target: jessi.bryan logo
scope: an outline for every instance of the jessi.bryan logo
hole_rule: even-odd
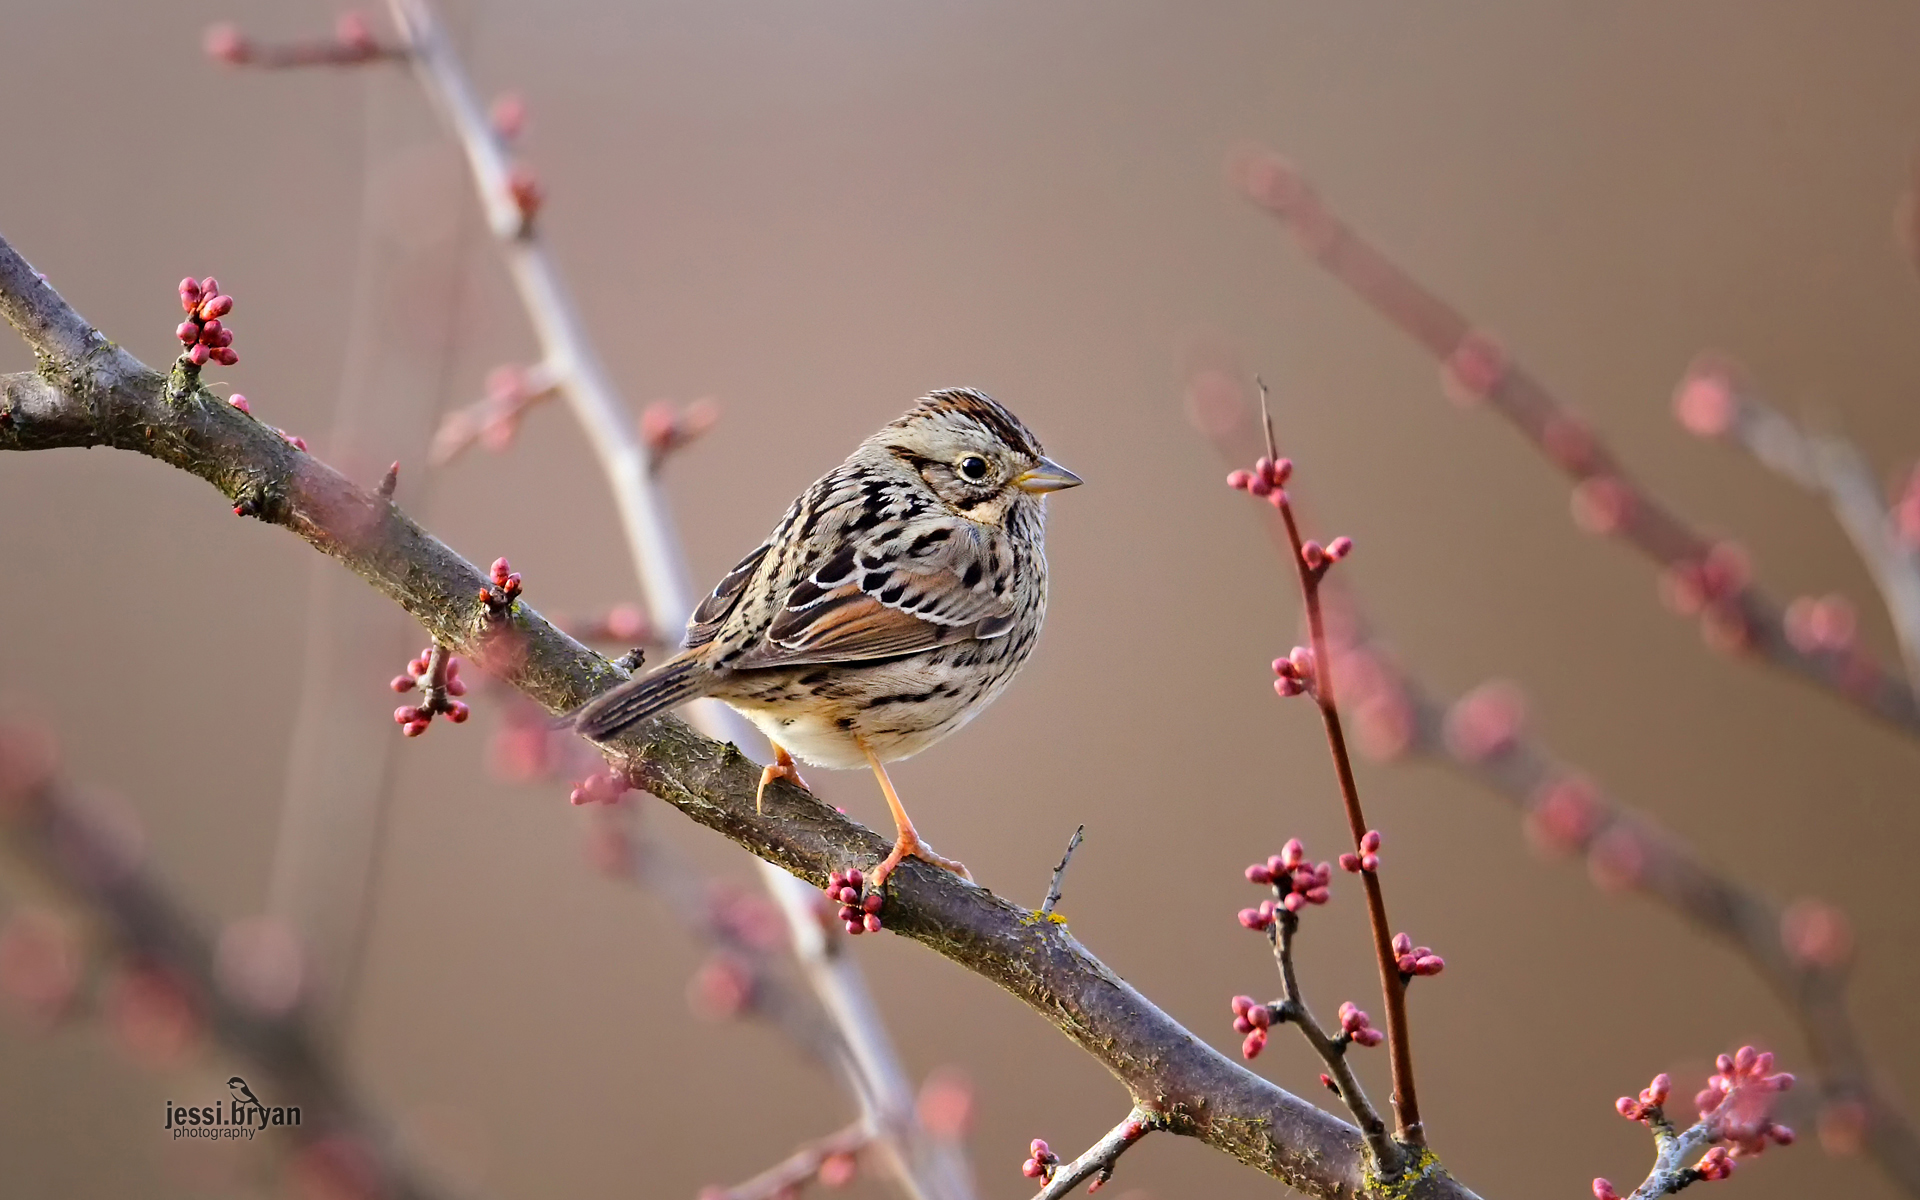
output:
[[[301,1125],[301,1109],[296,1106],[268,1106],[259,1101],[243,1078],[235,1075],[228,1082],[231,1097],[213,1105],[191,1107],[175,1106],[171,1100],[167,1101],[165,1127],[175,1139],[191,1138],[250,1140],[259,1132],[272,1127]]]

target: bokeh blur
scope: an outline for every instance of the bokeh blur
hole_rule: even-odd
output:
[[[1920,1081],[1915,904],[1920,745],[1779,674],[1713,654],[1658,602],[1652,571],[1628,550],[1574,530],[1562,481],[1504,425],[1445,402],[1433,364],[1318,271],[1224,182],[1228,153],[1253,141],[1293,156],[1352,220],[1504,338],[1683,513],[1746,544],[1770,590],[1852,596],[1871,646],[1892,654],[1870,581],[1820,502],[1673,424],[1669,392],[1697,350],[1734,354],[1780,406],[1857,439],[1889,480],[1920,454],[1920,290],[1892,230],[1920,127],[1920,9],[1887,0],[1833,6],[1776,0],[1157,3],[1115,0],[942,4],[552,0],[448,8],[481,88],[526,98],[524,152],[549,194],[541,218],[615,378],[632,403],[716,397],[721,422],[666,469],[697,577],[718,578],[807,483],[932,386],[974,384],[1008,402],[1089,485],[1051,502],[1052,613],[1038,655],[1009,693],[966,731],[894,772],[925,833],[997,891],[1037,904],[1068,834],[1088,825],[1060,905],[1081,940],[1172,1014],[1231,1054],[1230,995],[1274,990],[1266,947],[1232,916],[1256,897],[1239,868],[1295,835],[1330,853],[1343,826],[1312,711],[1274,698],[1267,661],[1294,642],[1298,600],[1259,523],[1181,407],[1195,356],[1264,374],[1313,520],[1359,545],[1343,572],[1409,667],[1441,690],[1516,679],[1541,737],[1727,869],[1778,899],[1823,895],[1852,915],[1859,948],[1852,1009],[1896,1093]],[[565,786],[503,783],[487,767],[499,703],[403,743],[384,684],[421,642],[406,622],[286,533],[236,518],[200,480],[128,453],[67,451],[0,459],[1,693],[60,732],[69,779],[123,799],[144,825],[149,864],[212,929],[268,907],[284,799],[319,780],[375,796],[379,856],[339,886],[368,897],[352,978],[336,981],[343,1061],[421,1159],[476,1196],[681,1196],[746,1177],[851,1116],[850,1103],[765,1026],[702,1020],[685,996],[703,952],[658,898],[589,870]],[[263,39],[326,31],[337,13],[311,0],[0,0],[1,231],[98,326],[152,364],[171,356],[177,279],[212,272],[234,296],[239,365],[209,375],[364,481],[404,457],[400,503],[474,561],[509,555],[542,611],[585,614],[637,595],[606,489],[563,407],[534,413],[511,450],[425,469],[426,431],[533,345],[451,144],[401,67],[236,72],[205,59],[204,26],[229,19]],[[1802,1070],[1804,1044],[1740,959],[1648,902],[1598,892],[1580,866],[1532,857],[1510,808],[1442,770],[1362,763],[1397,923],[1447,955],[1448,973],[1413,989],[1414,1028],[1427,1122],[1446,1165],[1485,1196],[1583,1196],[1593,1175],[1637,1181],[1651,1152],[1611,1103],[1665,1069],[1690,1096],[1715,1053],[1752,1040]],[[163,1072],[140,1067],[92,1020],[45,1028],[13,1011],[0,1026],[0,1195],[30,1197],[246,1195],[261,1182],[220,1146],[169,1142],[161,1102],[217,1093],[246,1062],[214,1046]],[[1125,1114],[1123,1090],[1031,1011],[917,945],[881,935],[853,945],[915,1076],[957,1064],[977,1089],[973,1152],[985,1197],[1030,1195],[1017,1169],[1032,1136],[1075,1152]],[[1123,1160],[1117,1194],[1270,1195],[1277,1185],[1197,1144],[1159,1137]],[[1749,1197],[1897,1195],[1871,1165],[1802,1140],[1717,1185]],[[1306,986],[1321,1010],[1376,996],[1356,892],[1337,885],[1304,946]],[[755,886],[747,856],[656,804],[642,818],[717,874]],[[335,671],[311,723],[310,637],[322,618],[368,671]],[[1307,1049],[1279,1036],[1256,1068],[1323,1102]],[[815,772],[817,789],[870,824],[886,813],[866,776]],[[1361,1071],[1385,1095],[1384,1054],[1368,1051]],[[32,362],[9,335],[0,370]]]

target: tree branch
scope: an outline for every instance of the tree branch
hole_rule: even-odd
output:
[[[1360,742],[1379,758],[1433,762],[1460,772],[1516,807],[1536,843],[1549,852],[1583,854],[1597,886],[1635,889],[1740,952],[1797,1023],[1812,1056],[1824,1103],[1841,1137],[1859,1143],[1905,1193],[1920,1197],[1920,1137],[1903,1107],[1873,1075],[1847,1001],[1848,949],[1843,917],[1824,905],[1804,903],[1788,910],[1709,865],[1692,847],[1645,814],[1616,799],[1520,727],[1507,729],[1482,752],[1447,736],[1448,715],[1460,712],[1464,697],[1438,697],[1397,663],[1351,602],[1341,596],[1328,613],[1333,652],[1343,666]],[[1231,419],[1209,424],[1208,434],[1226,464],[1242,462],[1258,445],[1244,393],[1236,383]],[[1266,520],[1271,540],[1282,556],[1293,552],[1283,524],[1276,513]],[[1804,944],[1789,947],[1790,930]],[[1795,930],[1790,914],[1807,926]]]
[[[0,451],[105,445],[144,454],[204,478],[229,498],[250,498],[252,515],[293,531],[405,608],[435,639],[557,713],[567,712],[626,677],[625,672],[565,635],[519,601],[494,620],[475,596],[488,581],[481,571],[410,520],[398,507],[351,482],[252,418],[196,387],[170,401],[163,377],[96,335],[0,238],[0,307],[43,356],[39,373],[0,376]],[[1046,1017],[1108,1069],[1174,1132],[1193,1137],[1319,1198],[1374,1194],[1358,1130],[1247,1071],[1206,1045],[1115,975],[1062,927],[941,870],[908,860],[892,878],[884,911],[886,926],[996,983]],[[890,844],[785,780],[768,787],[764,814],[754,811],[759,769],[739,752],[666,717],[643,723],[605,746],[609,759],[635,783],[755,854],[820,887],[832,868],[883,858]],[[1395,1181],[1394,1196],[1464,1198],[1474,1195],[1429,1159],[1414,1179]]]
[[[1290,163],[1259,153],[1240,162],[1239,183],[1251,199],[1288,224],[1309,256],[1379,314],[1427,350],[1442,366],[1450,389],[1463,401],[1485,404],[1511,424],[1575,483],[1576,511],[1591,530],[1615,535],[1661,566],[1695,593],[1690,609],[1702,615],[1705,631],[1714,644],[1749,653],[1833,694],[1910,735],[1920,736],[1920,700],[1904,678],[1875,663],[1839,663],[1831,656],[1804,652],[1786,634],[1782,607],[1746,580],[1741,567],[1725,562],[1724,548],[1695,531],[1638,485],[1591,429],[1494,341],[1330,211]]]

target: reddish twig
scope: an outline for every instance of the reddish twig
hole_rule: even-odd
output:
[[[1164,1118],[1146,1107],[1136,1106],[1123,1120],[1078,1158],[1062,1164],[1043,1139],[1035,1139],[1030,1146],[1030,1155],[1022,1170],[1028,1177],[1045,1179],[1045,1184],[1032,1200],[1060,1200],[1081,1183],[1091,1180],[1088,1191],[1096,1192],[1111,1180],[1119,1158],[1150,1132],[1166,1127]]]
[[[1239,164],[1239,184],[1252,200],[1286,222],[1312,259],[1441,363],[1449,391],[1463,402],[1484,403],[1514,426],[1574,482],[1574,511],[1586,529],[1619,537],[1665,569],[1668,594],[1702,619],[1705,636],[1717,647],[1750,653],[1836,695],[1909,734],[1920,735],[1920,700],[1904,678],[1874,663],[1835,662],[1831,656],[1803,651],[1788,637],[1782,607],[1749,582],[1737,550],[1699,534],[1637,484],[1589,426],[1445,300],[1431,292],[1328,209],[1291,164],[1270,155],[1250,155]]]
[[[1354,776],[1334,686],[1332,664],[1321,600],[1321,584],[1332,564],[1344,556],[1351,543],[1343,537],[1324,547],[1302,538],[1295,512],[1285,487],[1292,467],[1278,456],[1266,403],[1266,387],[1260,384],[1261,412],[1267,455],[1253,473],[1235,472],[1233,485],[1266,497],[1282,518],[1304,602],[1311,652],[1310,660],[1302,662],[1302,655],[1275,663],[1282,696],[1303,688],[1313,696],[1322,718],[1356,855],[1368,853],[1363,844],[1369,832]],[[1398,1141],[1422,1148],[1426,1143],[1415,1084],[1403,978],[1377,870],[1361,872],[1386,1017]],[[1381,1169],[1391,1175],[1398,1166],[1383,1160]]]

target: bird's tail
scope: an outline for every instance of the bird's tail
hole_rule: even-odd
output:
[[[603,741],[639,722],[702,694],[703,664],[696,658],[684,657],[671,660],[649,674],[630,680],[604,692],[574,712],[570,723],[578,733],[591,740]]]

